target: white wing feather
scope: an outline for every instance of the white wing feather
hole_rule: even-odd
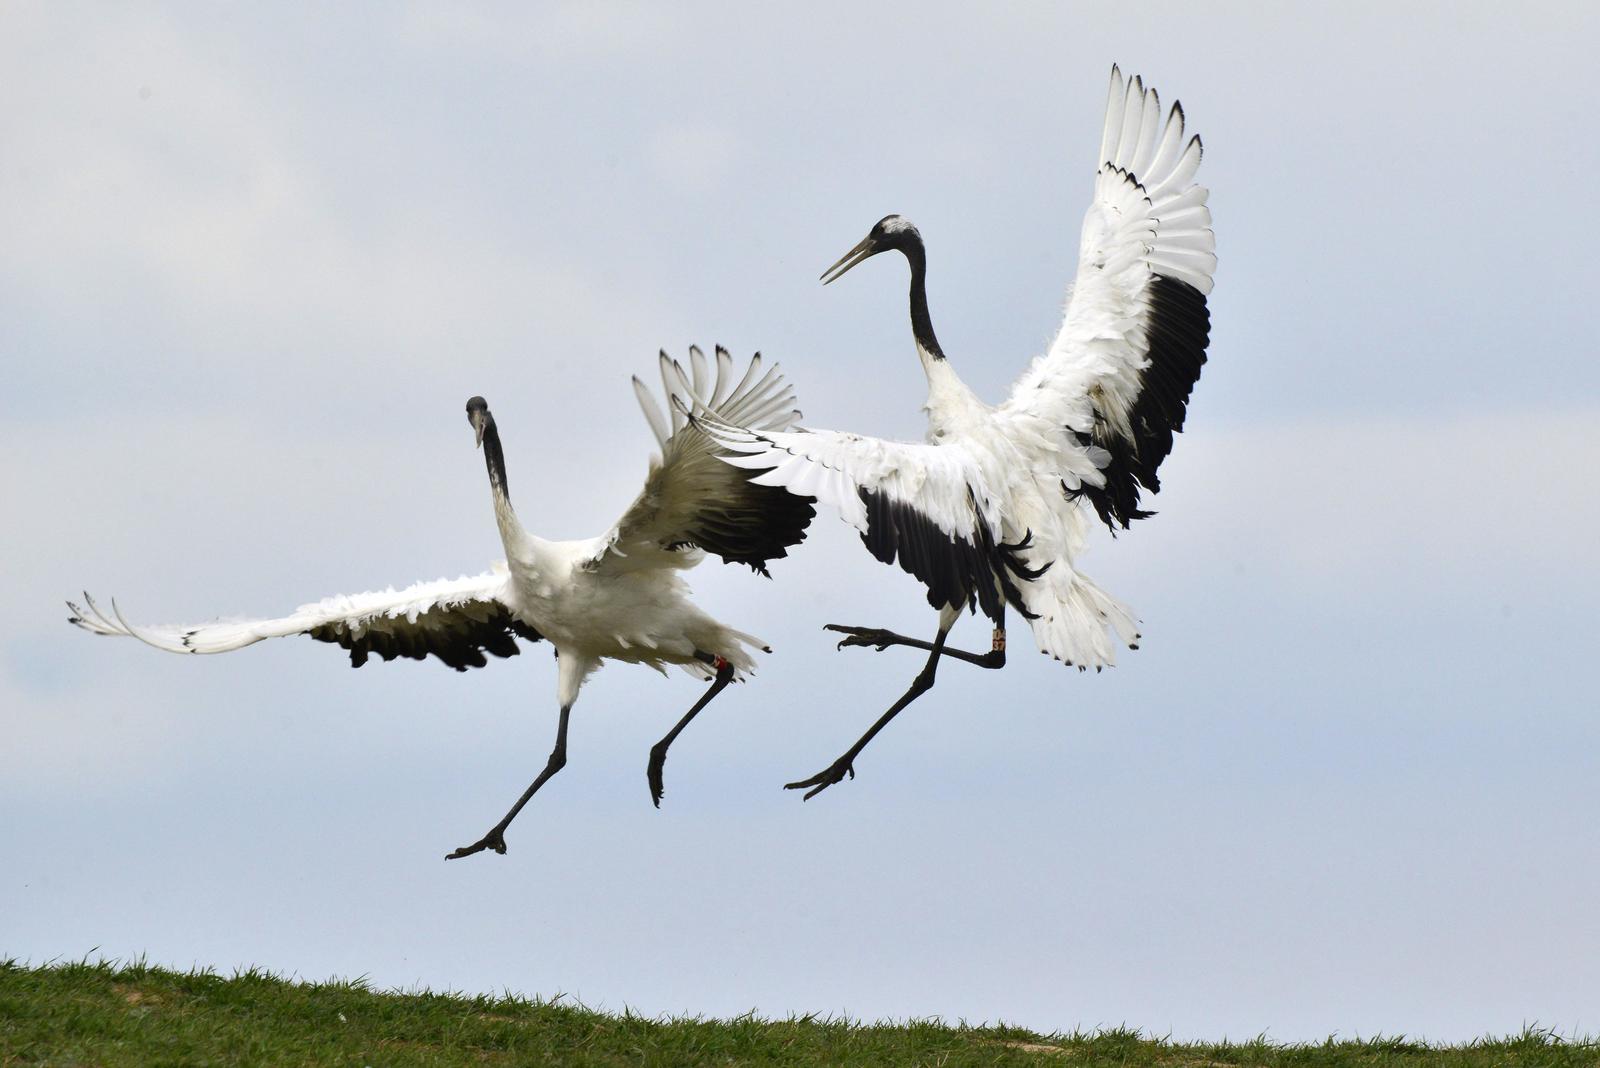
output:
[[[1157,489],[1156,469],[1171,448],[1171,434],[1181,428],[1186,401],[1204,360],[1209,327],[1204,298],[1211,290],[1216,258],[1206,189],[1192,183],[1203,153],[1200,137],[1185,138],[1185,116],[1177,103],[1162,117],[1159,95],[1136,78],[1125,83],[1114,66],[1093,198],[1083,222],[1078,269],[1060,330],[1047,351],[1017,381],[996,416],[1011,423],[1011,437],[1020,444],[1031,442],[1043,462],[1071,451],[1092,451],[1094,466],[1105,471],[1103,479],[1082,479],[1106,522],[1137,517],[1138,487]],[[1077,490],[1079,479],[1067,477],[1068,490]]]
[[[728,450],[727,463],[753,473],[752,485],[778,487],[828,503],[861,534],[865,546],[881,563],[896,563],[924,584],[930,605],[940,609],[972,606],[998,622],[1003,618],[1004,602],[1020,596],[1006,571],[1017,547],[1003,544],[1003,495],[992,490],[999,480],[964,442],[913,444],[823,430],[764,432],[726,425],[707,413],[693,419]]]
[[[712,368],[699,348],[691,347],[688,371],[661,352],[659,368],[669,413],[664,415],[649,389],[635,377],[635,393],[663,451],[653,459],[643,490],[609,533],[602,537],[585,567],[693,566],[701,556],[692,548],[705,548],[761,569],[766,558],[785,555],[781,549],[800,540],[812,514],[806,503],[774,501],[779,496],[752,490],[746,480],[717,459],[723,449],[685,416],[690,409],[713,411],[721,418],[764,430],[783,431],[799,420],[794,394],[774,364],[764,370],[760,354],[754,354],[742,376],[736,378],[735,360],[719,345]]]
[[[971,541],[980,515],[992,531],[999,529],[998,504],[973,457],[960,444],[940,445],[892,441],[858,434],[810,428],[773,432],[735,426],[701,412],[695,419],[728,450],[726,463],[748,470],[770,469],[749,479],[753,484],[784,487],[791,493],[812,496],[836,509],[845,521],[862,533],[868,533],[868,517],[861,489],[912,505],[936,524],[943,534]],[[980,502],[978,512],[971,506],[974,497]]]
[[[129,624],[114,600],[109,615],[85,592],[83,608],[69,601],[72,623],[95,634],[133,637],[158,649],[176,653],[211,654],[236,650],[269,638],[306,634],[345,645],[380,635],[410,634],[425,656],[429,645],[462,640],[481,627],[504,627],[510,596],[509,576],[503,563],[483,574],[414,584],[406,588],[335,596],[304,606],[281,618],[218,620],[203,624],[150,626]]]

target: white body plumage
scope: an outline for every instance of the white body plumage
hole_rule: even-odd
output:
[[[1198,137],[1186,139],[1181,105],[1163,114],[1157,93],[1113,68],[1094,194],[1083,223],[1078,270],[1059,332],[1051,345],[1018,379],[1004,403],[987,405],[961,380],[938,345],[927,310],[924,245],[916,228],[900,216],[887,216],[823,277],[829,282],[874,254],[903,251],[912,268],[911,315],[916,350],[928,380],[926,443],[908,443],[803,427],[771,434],[702,412],[708,431],[735,454],[728,462],[762,472],[753,481],[809,495],[835,506],[882,562],[897,562],[929,586],[929,601],[951,621],[955,610],[975,604],[1000,623],[1007,601],[1029,620],[1040,651],[1083,669],[1114,664],[1117,642],[1133,644],[1139,636],[1134,614],[1075,568],[1086,542],[1089,502],[1112,528],[1148,514],[1137,509],[1140,489],[1159,489],[1156,469],[1169,451],[1205,356],[1209,325],[1205,303],[1216,261],[1206,189],[1192,182],[1203,151]]]
[[[490,631],[503,633],[512,619],[551,642],[562,661],[557,701],[570,706],[583,679],[605,660],[680,667],[699,678],[710,678],[715,669],[695,653],[725,657],[740,678],[755,670],[754,650],[766,648],[759,638],[720,623],[693,604],[681,573],[704,559],[695,528],[711,510],[758,512],[743,481],[714,458],[715,446],[677,413],[674,396],[728,414],[746,413],[772,429],[788,428],[798,417],[791,392],[774,366],[763,377],[758,354],[735,389],[732,358],[719,348],[714,372],[695,348],[688,374],[662,354],[662,378],[675,420],[668,422],[637,378],[636,391],[661,447],[640,496],[611,530],[590,540],[548,541],[524,529],[505,491],[503,466],[496,475],[497,433],[489,454],[496,518],[507,556],[483,574],[416,584],[404,589],[329,597],[278,619],[225,621],[189,626],[138,626],[128,623],[115,606],[108,616],[86,596],[86,611],[71,603],[74,623],[94,633],[133,636],[157,648],[181,653],[216,653],[238,649],[270,637],[304,634],[347,646],[358,666],[369,652],[422,658],[431,652],[455,667],[482,666]],[[756,565],[802,538],[806,507],[790,511],[784,531],[763,530],[757,516],[748,517],[756,544],[735,545],[734,558]]]
[[[712,651],[731,663],[739,680],[755,672],[754,650],[770,651],[763,640],[719,622],[692,603],[690,587],[678,572],[696,564],[703,555],[693,549],[648,554],[648,560],[615,557],[603,537],[581,541],[546,541],[519,529],[506,537],[508,557],[517,561],[502,596],[513,615],[534,628],[554,645],[560,661],[557,703],[571,706],[584,679],[608,659],[662,669],[672,664],[701,679],[710,679],[715,669],[696,656],[697,651]]]
[[[557,700],[561,710],[557,754],[529,794],[564,762],[567,715],[587,677],[607,659],[647,665],[662,670],[673,665],[714,684],[673,732],[653,750],[648,779],[659,804],[661,761],[673,736],[721,687],[754,671],[756,650],[770,651],[759,638],[720,623],[693,603],[681,574],[710,552],[765,573],[765,563],[800,541],[814,512],[809,501],[753,484],[718,458],[721,448],[681,414],[691,406],[781,432],[795,423],[794,397],[774,366],[762,375],[759,353],[736,381],[733,359],[718,347],[713,369],[698,348],[691,350],[689,372],[662,354],[660,364],[669,412],[665,414],[641,381],[634,379],[636,395],[661,448],[635,501],[611,529],[599,537],[578,541],[548,541],[526,530],[512,507],[498,429],[481,396],[468,401],[467,412],[485,454],[494,508],[507,558],[480,575],[416,584],[405,589],[330,597],[281,618],[153,627],[130,624],[113,601],[108,615],[86,594],[83,609],[69,602],[72,623],[97,634],[131,636],[159,649],[190,654],[229,652],[268,638],[301,634],[345,647],[357,668],[374,652],[385,659],[434,656],[458,670],[486,665],[486,654],[505,657],[518,654],[516,640],[552,642],[558,657]],[[457,857],[486,848],[504,851],[502,832],[527,795],[500,826]]]

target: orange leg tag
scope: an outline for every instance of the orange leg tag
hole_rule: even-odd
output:
[[[992,651],[998,651],[1003,652],[1006,648],[1006,634],[1004,630],[998,629],[994,629],[992,636],[992,643],[991,647]]]

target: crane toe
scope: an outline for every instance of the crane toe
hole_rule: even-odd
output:
[[[659,743],[650,750],[650,757],[647,769],[647,777],[653,803],[659,810],[664,791],[663,771],[666,747]]]
[[[847,776],[853,780],[855,774],[850,760],[842,758],[821,772],[807,779],[786,784],[784,788],[790,790],[802,789],[806,791],[801,800],[808,800],[830,786],[843,781]]]
[[[836,649],[842,650],[848,647],[871,647],[879,651],[883,651],[893,644],[897,644],[898,635],[881,628],[859,627],[835,624],[827,624],[823,629],[847,635],[837,643]]]
[[[488,849],[502,855],[506,853],[507,847],[500,828],[495,828],[474,844],[457,849],[446,856],[446,860],[460,859]]]

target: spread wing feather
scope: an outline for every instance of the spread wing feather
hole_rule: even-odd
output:
[[[334,596],[299,608],[287,616],[274,619],[219,620],[197,625],[140,626],[129,623],[113,600],[109,615],[85,592],[83,608],[69,601],[70,622],[95,634],[133,637],[158,649],[177,653],[210,654],[231,651],[270,638],[301,634],[348,649],[352,666],[361,667],[372,653],[387,661],[402,656],[419,660],[431,655],[457,670],[486,666],[485,653],[504,658],[518,654],[515,638],[536,642],[543,638],[536,630],[513,617],[508,607],[509,577],[503,564],[481,575],[418,583],[403,589]]]
[[[819,429],[764,431],[736,425],[702,410],[691,421],[727,449],[726,463],[753,473],[749,481],[816,499],[837,509],[843,519],[857,529],[870,552],[884,564],[897,563],[924,584],[932,607],[974,607],[998,622],[1007,600],[1022,609],[1011,574],[1016,558],[998,536],[1001,524],[997,501],[975,459],[961,446],[908,443]]]
[[[1216,263],[1206,189],[1193,183],[1203,152],[1199,136],[1186,138],[1183,108],[1176,103],[1163,117],[1158,94],[1136,77],[1125,82],[1113,67],[1094,195],[1083,224],[1078,269],[1061,327],[1049,350],[1020,377],[998,415],[1013,422],[1015,440],[1037,441],[1042,463],[1069,451],[1088,452],[1102,477],[1078,479],[1068,472],[1078,464],[1063,462],[1063,483],[1071,496],[1087,495],[1103,521],[1114,529],[1151,513],[1139,509],[1141,489],[1159,490],[1158,469],[1183,425],[1187,401],[1203,365],[1209,337],[1208,296]]]
[[[788,547],[800,543],[815,512],[812,499],[765,485],[755,485],[719,459],[726,451],[686,416],[695,406],[716,413],[721,418],[764,430],[783,431],[798,420],[793,393],[774,364],[763,372],[761,355],[756,354],[738,378],[733,358],[719,345],[712,368],[699,347],[691,348],[688,371],[661,352],[660,371],[668,408],[665,413],[642,381],[634,379],[635,393],[663,451],[652,463],[641,493],[609,533],[587,565],[592,568],[621,568],[662,565],[664,553],[670,566],[689,566],[698,561],[697,549],[713,553],[731,563],[742,563],[765,575],[767,561],[786,556]]]

